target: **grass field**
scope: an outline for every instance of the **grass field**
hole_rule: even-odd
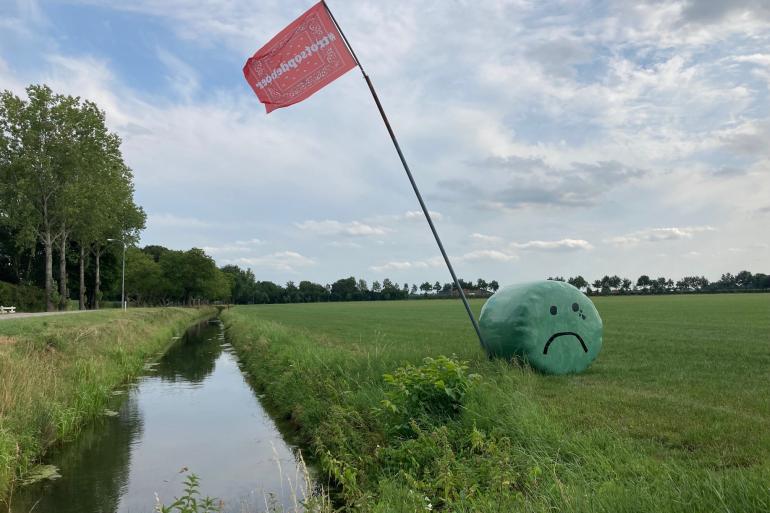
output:
[[[340,482],[347,504],[374,511],[410,511],[428,506],[449,511],[769,511],[770,501],[770,294],[621,297],[595,299],[605,326],[604,348],[594,364],[584,375],[547,377],[519,367],[484,358],[460,303],[449,301],[419,301],[238,307],[223,314],[231,339],[273,406],[292,421],[323,469]],[[386,393],[382,375],[406,363],[418,364],[423,357],[455,354],[483,377],[465,398],[459,416],[423,421],[407,436],[394,433],[379,406]]]
[[[126,312],[115,310],[92,312],[79,315],[62,315],[0,321],[0,505],[4,501],[16,479],[25,477],[49,445],[74,437],[84,423],[101,415],[112,388],[139,374],[147,358],[166,349],[173,334],[178,334],[197,320],[216,314],[215,308],[201,309],[166,308],[162,309],[133,309]]]

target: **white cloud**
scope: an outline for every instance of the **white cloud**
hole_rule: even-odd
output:
[[[192,217],[177,216],[177,215],[170,213],[162,213],[152,214],[152,213],[148,215],[147,223],[148,227],[157,228],[209,228],[217,225],[211,222]]]
[[[690,227],[649,228],[608,239],[608,242],[617,246],[623,246],[636,245],[642,242],[655,242],[686,239],[692,239],[694,235],[699,233],[716,231],[715,227],[707,226],[694,226]]]
[[[770,67],[770,54],[755,53],[750,55],[743,55],[734,57],[735,62],[745,62]]]
[[[425,221],[425,217],[423,211],[408,211],[404,213],[403,218],[408,221]],[[443,220],[443,215],[439,212],[429,210],[429,214],[434,222]]]
[[[294,251],[284,251],[251,258],[249,257],[243,257],[226,261],[226,262],[259,269],[270,269],[289,272],[297,272],[298,268],[303,268],[315,265],[317,263],[312,259]]]
[[[496,250],[475,250],[464,254],[459,257],[454,259],[459,262],[495,261],[498,262],[508,262],[518,259],[516,255],[502,251]]]
[[[354,237],[379,236],[385,235],[393,230],[382,226],[375,226],[363,223],[358,221],[344,222],[333,220],[324,220],[322,221],[308,220],[300,223],[295,223],[295,226],[301,230],[319,235],[328,236],[342,235]]]
[[[190,65],[178,57],[167,50],[162,48],[157,49],[158,58],[168,72],[167,79],[180,98],[190,101],[198,91],[200,86],[200,80],[198,72]]]
[[[236,240],[235,243],[236,245],[241,246],[257,245],[262,244],[265,242],[257,238],[251,238],[253,239],[243,240]]]
[[[588,250],[594,249],[593,247],[588,241],[580,239],[569,239],[565,239],[550,241],[545,241],[535,240],[524,243],[511,243],[511,247],[519,249],[531,250],[554,251],[565,251]]]
[[[369,269],[376,272],[395,271],[422,270],[421,269],[437,268],[444,264],[442,257],[434,257],[425,260],[409,261],[391,261],[378,265],[370,266]]]
[[[233,243],[230,243],[218,245],[210,245],[202,246],[202,249],[207,253],[215,257],[215,258],[222,255],[227,255],[249,253],[256,251],[256,246],[260,246],[264,243],[259,239],[254,238],[249,240],[238,240]]]
[[[486,244],[496,244],[502,242],[502,238],[497,236],[487,235],[479,233],[472,233],[470,237],[475,241]]]

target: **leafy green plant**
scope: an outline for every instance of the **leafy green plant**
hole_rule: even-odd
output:
[[[391,374],[382,375],[386,385],[385,398],[381,404],[385,410],[402,417],[416,418],[425,414],[448,418],[458,412],[467,391],[480,379],[480,375],[467,373],[467,362],[461,361],[454,355],[450,358],[442,355],[435,358],[425,357],[421,366],[415,366],[410,364],[399,368]]]
[[[208,496],[203,497],[199,491],[200,483],[200,478],[194,474],[190,474],[185,480],[184,494],[169,505],[157,504],[155,511],[159,513],[215,513],[222,511],[222,502]]]

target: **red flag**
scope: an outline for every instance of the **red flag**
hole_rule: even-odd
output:
[[[284,29],[248,59],[243,69],[245,78],[269,113],[275,109],[285,107],[302,101],[356,66],[356,62],[344,42],[323,3],[319,2]]]

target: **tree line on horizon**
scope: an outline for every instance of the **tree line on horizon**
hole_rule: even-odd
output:
[[[235,265],[227,265],[218,268],[213,259],[200,249],[194,248],[187,251],[175,251],[161,246],[154,245],[141,248],[128,248],[126,268],[126,293],[133,303],[149,305],[188,304],[198,300],[242,304],[298,303],[316,302],[397,300],[419,297],[450,297],[454,288],[451,283],[427,282],[420,284],[397,283],[388,278],[373,281],[370,286],[366,280],[349,276],[324,285],[303,279],[297,283],[290,281],[283,285],[266,280],[258,280],[251,269],[243,269]],[[490,295],[499,288],[498,282],[479,279],[474,282],[460,281],[464,289],[478,295]]]
[[[126,295],[132,306],[192,305],[201,302],[213,302],[243,304],[265,304],[352,301],[379,301],[413,299],[437,299],[457,297],[457,292],[453,283],[429,282],[400,284],[388,278],[371,282],[350,276],[325,284],[304,280],[298,282],[290,281],[283,285],[267,280],[258,280],[253,271],[233,265],[217,266],[214,260],[201,249],[173,250],[155,244],[141,248],[133,246],[126,248]],[[590,295],[639,294],[658,294],[770,290],[770,276],[762,273],[751,274],[748,270],[736,274],[726,273],[717,281],[711,282],[703,276],[685,277],[677,281],[663,277],[652,279],[646,275],[640,276],[635,283],[629,279],[616,276],[605,276],[590,283],[581,276],[567,278],[556,276],[547,279],[567,282]],[[468,297],[488,297],[500,288],[496,280],[487,281],[480,278],[474,282],[459,280]],[[120,298],[120,278],[118,253],[114,251],[108,254],[110,285],[107,290],[112,298]],[[0,232],[0,250],[3,240]],[[0,280],[7,278],[0,273]],[[0,263],[4,257],[0,251]]]
[[[0,279],[35,297],[34,288],[44,288],[44,306],[47,311],[68,309],[72,289],[76,289],[79,309],[98,308],[102,297],[103,280],[107,274],[114,287],[115,266],[124,245],[134,244],[145,225],[146,214],[134,203],[133,171],[125,164],[120,148],[121,139],[107,129],[104,112],[93,102],[68,95],[56,94],[46,85],[31,85],[26,88],[26,98],[22,98],[7,90],[0,92]],[[77,268],[77,280],[72,277],[72,267]],[[102,266],[106,258],[108,269]]]
[[[734,275],[730,273],[723,273],[719,280],[711,282],[703,276],[686,276],[676,281],[665,277],[659,277],[654,279],[647,275],[642,275],[634,282],[627,278],[622,278],[616,275],[611,276],[607,275],[590,283],[580,275],[566,279],[560,276],[548,277],[547,280],[566,282],[585,292],[589,295],[636,294],[659,294],[682,293],[751,291],[770,290],[770,275],[759,273],[753,274],[749,271],[743,270]]]

